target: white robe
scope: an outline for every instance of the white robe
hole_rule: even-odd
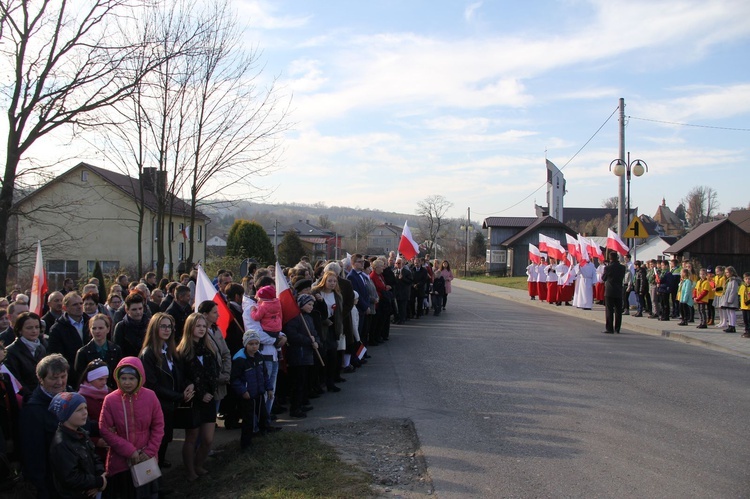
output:
[[[574,305],[579,308],[590,309],[593,305],[593,289],[595,282],[596,273],[593,264],[586,262],[586,264],[579,267],[579,278],[577,282],[579,288],[578,303]]]

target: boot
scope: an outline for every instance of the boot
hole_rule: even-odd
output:
[[[709,319],[706,324],[707,325],[713,326],[714,325],[714,321],[713,319]]]
[[[730,326],[723,330],[726,333],[735,333],[736,331],[736,330],[734,326]]]

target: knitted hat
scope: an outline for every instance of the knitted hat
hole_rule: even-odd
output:
[[[276,291],[275,286],[270,285],[264,286],[259,289],[256,294],[257,299],[258,298],[267,300],[276,299]]]
[[[315,300],[314,297],[309,294],[303,294],[305,293],[298,295],[297,299],[297,303],[300,308],[304,307],[307,303],[313,302]]]
[[[139,379],[140,379],[140,375],[137,370],[133,367],[129,366],[122,366],[117,373],[118,379],[124,374],[127,374],[132,375]]]
[[[249,330],[244,333],[242,340],[243,344],[243,347],[247,345],[250,341],[256,341],[260,342],[260,338],[259,334],[254,331],[250,330]]]
[[[85,397],[75,392],[62,392],[54,396],[48,408],[48,410],[55,415],[59,423],[62,423],[68,420],[79,406],[86,403]]]

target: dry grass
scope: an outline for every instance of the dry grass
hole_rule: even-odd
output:
[[[490,284],[510,288],[527,290],[527,276],[511,277],[496,277],[480,275],[466,278],[466,280]]]

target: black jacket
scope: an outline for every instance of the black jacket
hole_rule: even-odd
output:
[[[37,387],[22,407],[20,414],[20,440],[22,469],[25,479],[33,484],[37,489],[37,498],[45,499],[49,497],[54,497],[54,486],[52,480],[52,474],[48,467],[48,455],[50,446],[58,426],[57,417],[48,410],[52,398],[43,391],[41,387]]]
[[[397,300],[405,301],[409,300],[411,287],[413,280],[412,271],[405,266],[403,266],[400,270],[398,269],[394,272],[397,282],[395,289],[395,296]]]
[[[173,317],[175,321],[175,341],[178,345],[181,339],[185,321],[192,311],[189,304],[183,308],[177,301],[173,301],[172,303],[165,312]]]
[[[622,298],[623,292],[623,285],[622,285],[625,274],[628,270],[625,266],[616,261],[614,262],[610,262],[605,268],[602,276],[602,280],[605,284],[605,297],[618,298]]]
[[[76,355],[74,366],[75,377],[68,383],[74,386],[78,386],[80,381],[80,377],[87,366],[90,362],[96,359],[102,358],[97,350],[96,346],[93,339],[79,350]],[[122,350],[118,345],[111,341],[107,340],[108,349],[104,359],[109,369],[109,376],[107,384],[112,390],[118,389],[114,378],[114,371],[118,363],[124,356]]]
[[[59,353],[63,355],[68,362],[70,366],[69,374],[72,375],[72,368],[73,368],[77,351],[91,340],[88,324],[89,318],[85,313],[83,316],[83,340],[77,330],[70,322],[67,312],[60,317],[50,329],[47,349],[47,353]]]
[[[172,421],[175,408],[179,402],[183,401],[184,397],[185,382],[183,378],[183,370],[182,365],[176,358],[173,362],[173,366],[170,371],[168,361],[163,357],[162,352],[154,352],[151,347],[145,347],[141,353],[140,358],[142,362],[146,378],[144,386],[154,391],[161,405],[165,418],[165,425]],[[158,362],[161,356],[161,366]]]
[[[105,470],[103,464],[95,451],[95,447],[84,430],[74,431],[60,425],[54,435],[49,452],[49,462],[51,463],[53,480],[57,496],[63,499],[84,499],[88,490],[101,488],[104,483],[102,476]]]
[[[284,332],[287,337],[286,352],[285,357],[288,365],[293,366],[310,366],[314,365],[314,355],[310,333],[320,346],[320,340],[317,335],[314,323],[313,318],[310,314],[301,313],[287,322],[284,327]]]
[[[122,321],[115,326],[113,338],[114,343],[118,345],[122,350],[123,357],[133,356],[138,357],[142,348],[148,321],[145,316],[137,323],[131,320],[129,316],[125,316]]]
[[[36,374],[36,366],[41,359],[48,354],[43,344],[38,347],[33,358],[28,348],[20,339],[16,339],[6,350],[7,354],[4,364],[21,384],[24,390],[23,395],[28,396],[35,390],[39,383]]]

